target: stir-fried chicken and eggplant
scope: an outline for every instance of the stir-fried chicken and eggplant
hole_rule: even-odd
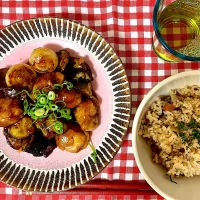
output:
[[[68,152],[77,153],[89,145],[94,149],[90,141],[91,131],[98,127],[99,123],[99,105],[98,100],[92,88],[92,81],[93,79],[91,70],[83,58],[75,58],[70,56],[69,52],[65,49],[55,52],[48,48],[36,48],[31,54],[28,63],[17,64],[10,67],[5,76],[6,87],[0,87],[0,127],[4,127],[4,134],[8,143],[13,149],[30,153],[36,156],[42,156],[46,157],[50,155],[56,147]],[[94,157],[95,152],[92,153]]]

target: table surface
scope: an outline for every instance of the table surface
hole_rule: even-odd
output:
[[[12,199],[53,200],[76,199],[160,199],[164,199],[151,189],[145,181],[138,168],[135,161],[132,148],[131,135],[132,124],[135,112],[144,95],[154,86],[159,82],[171,75],[183,71],[191,69],[198,69],[199,64],[194,62],[180,63],[167,63],[162,61],[154,54],[151,44],[151,39],[153,30],[152,21],[152,14],[155,0],[76,0],[49,0],[37,1],[15,0],[10,1],[2,0],[0,3],[0,29],[18,20],[44,16],[58,17],[62,17],[75,20],[95,30],[99,33],[112,45],[123,62],[127,73],[130,84],[132,96],[132,111],[130,124],[127,135],[121,148],[113,160],[94,180],[83,186],[70,191],[51,194],[38,194],[34,193],[27,196],[25,192],[9,186],[0,182],[0,199]]]

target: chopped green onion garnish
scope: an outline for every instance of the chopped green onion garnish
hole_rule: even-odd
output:
[[[64,104],[61,106],[65,107],[66,105],[67,104],[63,101],[57,101],[54,103],[60,105],[60,103]]]
[[[60,116],[61,118],[65,118],[66,120],[70,120],[72,118],[70,114],[71,113],[70,109],[66,108],[62,108],[60,111]]]
[[[39,104],[42,105],[46,105],[47,103],[47,97],[45,95],[41,95],[38,100]]]
[[[16,94],[16,96],[24,92],[29,96],[29,98],[33,100],[32,97],[27,90],[23,89],[22,91]]]
[[[49,108],[47,108],[44,115],[46,116],[48,114],[49,110]]]
[[[48,86],[47,86],[42,89],[42,93],[46,93],[50,90],[52,89],[50,85]]]
[[[31,118],[35,120],[39,118],[35,115],[34,111],[35,113],[35,107],[32,108],[28,110],[28,114]]]
[[[55,120],[59,118],[63,118],[64,119],[69,120],[73,117],[70,115],[71,111],[70,109],[65,108],[66,104],[64,101],[59,101],[53,102],[56,98],[56,93],[53,91],[46,92],[42,90],[40,90],[36,87],[34,87],[33,90],[32,94],[29,94],[29,92],[25,90],[23,90],[17,94],[20,94],[24,92],[25,92],[32,101],[28,100],[28,98],[24,100],[23,104],[24,110],[24,115],[29,115],[34,121],[45,118],[51,115],[55,117]],[[67,85],[67,88],[70,89],[74,86],[71,82],[66,81],[62,84],[56,84],[53,86],[58,86],[62,88],[64,86],[62,85]],[[58,130],[58,134],[63,132]],[[50,88],[45,87],[48,89]]]
[[[40,109],[36,109],[34,112],[35,116],[40,117],[44,116],[45,112],[44,108],[38,108]]]
[[[54,84],[54,89],[62,89],[63,88],[63,84]]]
[[[91,141],[88,143],[93,152],[92,151],[91,155],[93,159],[95,164],[97,163],[97,154],[96,150],[93,145]]]
[[[67,88],[69,90],[71,90],[73,88],[73,84],[70,82],[66,82]]]
[[[55,100],[56,95],[55,94],[53,91],[50,91],[48,94],[48,99],[51,100]]]
[[[33,95],[35,98],[39,98],[38,97],[41,93],[39,89],[36,87],[34,87],[33,90]]]
[[[37,119],[33,121],[28,127],[30,128],[37,120]]]
[[[60,112],[62,116],[66,115],[70,115],[70,111],[71,113],[70,109],[66,108],[62,108],[60,111]]]
[[[23,103],[24,109],[24,115],[28,114],[28,107],[29,109],[28,101],[25,99]]]
[[[72,83],[68,81],[65,81],[61,84],[54,84],[54,89],[62,89],[64,85],[66,85],[68,90],[71,90],[73,88],[73,84]]]
[[[59,108],[58,107],[56,104],[50,104],[49,107],[50,110],[55,111]]]
[[[57,134],[62,134],[63,132],[63,123],[59,121],[56,121],[54,124],[54,129]]]

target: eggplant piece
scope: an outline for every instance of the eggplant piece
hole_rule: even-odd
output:
[[[84,58],[80,57],[82,58],[77,58],[73,59],[72,64],[73,68],[76,69],[76,72],[73,77],[73,80],[79,81],[83,81],[90,82],[93,80],[92,73],[91,69],[90,68],[86,62],[85,63]]]
[[[83,57],[79,58],[71,58],[70,62],[69,67],[67,67],[64,73],[67,78],[67,80],[74,82],[91,82],[93,80],[92,73],[92,72],[90,68],[86,62],[85,62]]]
[[[45,120],[47,119],[42,119],[44,120],[38,120],[35,124],[38,129],[42,132],[43,137],[44,137],[49,140],[53,138],[54,138],[56,133],[52,131],[51,131],[48,129],[47,128]]]
[[[24,117],[18,122],[14,124],[9,127],[8,126],[8,131],[9,135],[16,139],[23,139],[30,136],[31,135],[35,133],[35,129],[33,125],[33,122],[31,118],[27,116]]]
[[[87,82],[90,81],[92,81],[91,77],[88,73],[84,71],[79,71],[81,72],[77,72],[73,78],[73,80],[79,81],[84,80]]]
[[[45,138],[43,136],[41,132],[37,132],[35,135],[35,139],[34,140],[25,151],[28,153],[29,153],[36,157],[42,157],[40,156],[48,157],[53,151],[56,147],[56,143],[54,138],[53,138],[49,140],[48,140]]]
[[[74,89],[69,90],[66,88],[64,88],[59,91],[58,90],[57,96],[55,100],[55,102],[59,102],[60,101],[65,103],[65,107],[70,108],[70,109],[75,107],[79,105],[80,104],[82,100],[82,96],[80,92],[81,91],[77,91],[79,90],[72,88]]]
[[[60,135],[56,135],[56,143],[59,148],[63,151],[64,150],[68,152],[71,152],[76,153],[83,149],[87,147],[89,142],[89,133],[85,132],[82,131],[79,125],[71,125],[68,130],[64,133]]]
[[[8,87],[19,88],[28,89],[30,92],[32,89],[32,87],[37,77],[37,75],[33,68],[30,66],[26,64],[17,64],[13,66],[7,71],[5,78],[6,82],[6,83]]]
[[[58,61],[58,68],[60,72],[64,72],[64,70],[68,67],[70,60],[70,56],[69,52],[65,49],[60,50],[58,53],[57,51]]]
[[[22,151],[26,151],[27,147],[28,149],[29,147],[34,140],[35,136],[33,135],[30,136],[26,138],[22,139],[17,139],[12,137],[9,133],[9,132],[8,128],[4,128],[4,134],[6,138],[7,142],[13,149]]]
[[[33,67],[36,72],[41,73],[53,72],[56,68],[58,64],[58,58],[55,52],[52,50],[48,48],[43,48],[42,47],[34,49],[29,58],[29,62],[32,67]]]
[[[91,82],[79,82],[75,84],[74,87],[78,89],[82,94],[88,97],[92,97],[93,93],[92,85]]]
[[[2,87],[6,87],[7,86],[6,83],[5,78],[6,74],[9,69],[10,68],[1,68],[0,71],[0,86]]]
[[[22,107],[20,103],[20,100],[15,98],[16,99],[6,98],[0,98],[0,127],[7,127],[13,124],[14,124],[20,120],[24,115],[23,116],[23,111]]]

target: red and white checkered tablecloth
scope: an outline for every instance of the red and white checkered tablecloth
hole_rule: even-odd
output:
[[[146,184],[135,162],[132,149],[131,134],[132,122],[137,108],[144,95],[156,84],[172,74],[191,69],[199,69],[199,63],[168,63],[164,62],[157,57],[152,50],[151,41],[153,29],[152,24],[152,14],[155,0],[39,0],[35,1],[27,0],[0,0],[0,29],[18,20],[44,16],[61,17],[72,19],[90,27],[98,32],[113,46],[117,53],[121,58],[129,78],[132,96],[132,112],[130,125],[127,136],[120,150],[113,160],[94,180],[98,183],[99,180],[114,180],[131,182],[133,186],[135,185],[136,189],[124,195],[123,192],[119,193],[111,190],[107,192],[102,190],[99,194],[98,189],[88,191],[87,187],[79,191],[73,190],[71,191],[52,194],[36,194],[28,195],[23,191],[11,187],[0,182],[0,200],[54,200],[77,199],[83,200],[114,199],[153,199],[151,200],[163,199]],[[140,185],[146,185],[143,189]]]

